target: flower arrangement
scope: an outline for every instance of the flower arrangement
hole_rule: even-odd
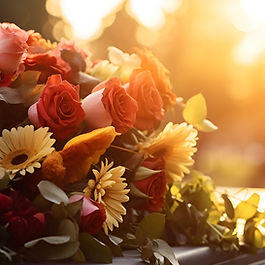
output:
[[[247,202],[243,202],[234,209],[227,195],[223,194],[223,202],[218,201],[214,194],[214,185],[209,177],[190,168],[194,163],[193,156],[197,149],[198,131],[208,132],[218,128],[206,118],[207,112],[205,100],[201,94],[195,95],[186,102],[174,94],[169,78],[169,72],[149,50],[137,48],[132,55],[113,47],[108,47],[108,60],[91,60],[90,53],[80,48],[72,41],[63,40],[58,43],[52,43],[33,30],[25,31],[11,23],[0,23],[0,125],[2,133],[0,139],[0,260],[12,261],[25,260],[37,261],[71,259],[77,262],[91,261],[111,263],[113,256],[122,256],[122,248],[137,248],[141,253],[143,260],[149,262],[164,257],[170,264],[177,264],[177,260],[169,246],[189,243],[218,246],[228,249],[238,249],[240,245],[236,232],[237,219],[244,218],[248,221],[245,230],[245,243],[257,247],[264,246],[258,225],[265,215],[257,211],[258,195],[254,194]],[[185,122],[178,123],[168,122],[167,114],[177,112],[182,113]]]

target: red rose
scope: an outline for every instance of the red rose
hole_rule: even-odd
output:
[[[163,106],[163,102],[154,82],[150,71],[139,69],[133,71],[130,77],[129,87],[126,91],[138,102],[138,110],[136,114],[136,118],[135,127],[141,130],[148,130],[150,131],[154,129],[155,124],[162,120],[164,113]]]
[[[134,125],[136,117],[136,113],[138,108],[137,102],[131,97],[121,85],[121,81],[117,78],[111,78],[110,80],[101,83],[94,88],[91,94],[86,97],[82,102],[82,106],[85,112],[85,118],[87,125],[94,129],[108,126],[112,124],[117,132],[123,133],[127,131]]]
[[[150,212],[161,212],[164,204],[164,194],[166,190],[166,178],[164,170],[165,163],[163,159],[158,157],[154,158],[149,158],[144,161],[142,165],[144,167],[146,167],[153,170],[162,170],[161,172],[157,173],[146,178],[142,180],[136,181],[134,183],[135,186],[142,192],[150,197],[152,197],[145,202],[143,203],[138,207],[141,209],[147,210]]]
[[[117,132],[123,133],[127,131],[134,125],[136,118],[136,113],[138,109],[137,103],[125,90],[121,85],[121,81],[117,78],[113,78],[105,83],[105,88],[103,92],[102,102],[110,114],[112,118],[113,124]]]
[[[84,112],[79,101],[78,86],[74,86],[65,80],[63,82],[60,75],[53,75],[49,77],[49,78],[38,102],[33,105],[29,108],[28,113],[29,118],[33,124],[37,127],[43,127],[48,126],[53,133],[53,136],[58,139],[63,139],[67,137],[77,129],[77,127],[82,121],[84,117]]]
[[[27,242],[38,238],[42,236],[42,234],[44,227],[45,222],[44,221],[44,214],[40,213],[38,213],[34,215],[29,217],[15,216],[10,219],[7,227],[7,231],[9,232],[11,244],[14,246],[20,246]]]
[[[28,47],[27,42],[28,36],[27,32],[21,29],[14,24],[8,23],[0,23],[0,72],[5,74],[12,75],[17,72],[18,73],[23,71],[23,65],[22,63],[24,55]]]
[[[12,75],[8,75],[0,72],[0,87],[9,87],[11,85],[12,81]]]
[[[37,238],[42,236],[42,232],[44,228],[45,222],[45,217],[43,213],[37,213],[36,210],[29,200],[20,193],[14,191],[8,196],[0,193],[0,224],[7,227],[7,230],[9,234],[9,243],[13,246],[17,247],[22,245],[26,242]]]
[[[11,210],[13,204],[13,200],[8,196],[4,194],[0,193],[0,214],[1,214],[10,210]]]
[[[102,204],[98,203],[87,197],[82,195],[74,195],[70,197],[70,202],[74,202],[83,199],[81,214],[80,226],[82,230],[90,234],[94,234],[98,233],[106,219],[106,214],[104,206]]]

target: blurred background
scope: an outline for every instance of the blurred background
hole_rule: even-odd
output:
[[[129,53],[133,52],[133,47],[138,46],[150,48],[169,70],[175,93],[186,101],[189,97],[201,92],[206,99],[208,108],[208,118],[218,126],[219,130],[210,134],[200,133],[199,150],[196,156],[197,163],[196,168],[210,175],[218,185],[261,187],[265,187],[265,4],[265,0],[110,0],[0,0],[0,22],[14,22],[25,30],[34,29],[52,41],[58,41],[63,37],[76,40],[78,44],[92,51],[92,59],[107,58],[106,47],[115,46]],[[177,120],[181,121],[181,116],[176,116]]]

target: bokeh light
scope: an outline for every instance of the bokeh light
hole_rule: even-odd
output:
[[[258,55],[265,50],[265,11],[265,1],[261,0],[242,0],[238,1],[230,1],[232,2],[229,7],[230,9],[230,17],[233,24],[239,31],[246,32],[242,40],[234,49],[234,58],[237,62],[245,64],[253,63],[257,58]]]
[[[3,21],[11,21],[26,29],[34,29],[42,33],[44,37],[59,41],[63,37],[74,40],[82,47],[90,50],[92,55],[91,59],[107,59],[107,46],[114,46],[129,53],[133,52],[133,47],[137,46],[149,48],[169,70],[174,92],[186,100],[193,95],[201,92],[205,97],[207,102],[209,117],[220,129],[212,134],[200,134],[199,148],[195,158],[198,162],[196,167],[210,175],[217,184],[241,186],[265,186],[265,120],[264,109],[265,87],[265,0],[135,0],[100,0],[96,1],[86,0],[1,0],[1,6],[0,13]],[[181,122],[181,113],[172,114],[171,119],[177,122]]]
[[[129,0],[127,6],[127,10],[129,14],[133,17],[141,24],[146,27],[156,29],[160,28],[164,25],[165,21],[165,13],[171,13],[175,12],[177,8],[181,5],[181,0]]]

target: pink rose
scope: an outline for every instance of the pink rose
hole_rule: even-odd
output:
[[[28,47],[27,42],[28,36],[27,32],[21,29],[14,24],[6,23],[0,23],[0,72],[10,75],[23,71],[23,59]]]
[[[121,85],[121,81],[117,78],[112,78],[105,82],[101,83],[94,89],[92,94],[88,95],[82,102],[82,106],[85,112],[85,120],[88,125],[93,128],[105,127],[110,125],[114,126],[116,131],[122,133],[126,132],[134,125],[138,108],[137,102],[131,97]]]
[[[88,197],[81,195],[74,195],[69,198],[70,202],[75,202],[79,200],[83,199],[81,214],[80,226],[82,230],[90,234],[94,234],[98,233],[106,219],[106,214],[105,209],[103,205],[94,201]]]
[[[29,108],[28,113],[29,118],[32,123],[37,127],[49,127],[55,138],[60,139],[64,139],[76,130],[78,125],[81,123],[84,117],[84,112],[79,101],[78,86],[74,86],[65,80],[63,82],[60,75],[53,75],[49,77],[49,78],[38,102],[34,104]]]

